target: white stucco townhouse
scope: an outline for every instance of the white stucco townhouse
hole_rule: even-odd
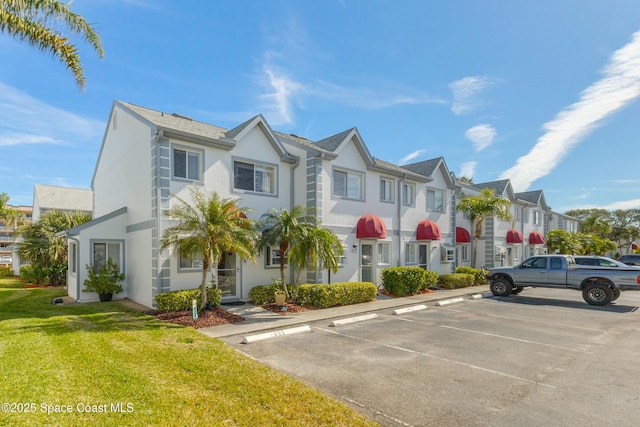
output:
[[[165,214],[175,195],[188,200],[188,186],[195,185],[224,197],[238,197],[241,205],[252,208],[250,218],[257,219],[271,208],[291,208],[298,203],[312,208],[322,225],[336,232],[343,242],[344,251],[339,271],[331,277],[327,272],[307,273],[307,281],[324,283],[351,280],[371,281],[380,285],[380,272],[385,267],[399,265],[417,265],[444,273],[453,271],[455,264],[454,248],[455,242],[455,181],[442,158],[401,167],[373,158],[356,128],[314,142],[298,136],[275,132],[260,114],[230,130],[193,120],[178,114],[170,114],[115,100],[111,110],[91,185],[94,196],[93,221],[67,231],[69,254],[68,290],[77,301],[97,301],[97,295],[82,292],[87,265],[100,265],[110,258],[119,264],[126,276],[123,293],[116,297],[127,297],[151,308],[158,293],[197,287],[202,269],[197,259],[186,259],[175,252],[159,250],[159,241],[171,221]],[[278,275],[279,251],[268,247],[255,263],[241,260],[234,254],[225,254],[216,272],[224,299],[247,299],[251,287],[267,284]]]

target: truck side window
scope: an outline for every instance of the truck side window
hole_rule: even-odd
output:
[[[551,258],[550,267],[552,269],[562,269],[562,260],[559,258]]]
[[[547,259],[545,258],[536,258],[532,266],[534,268],[546,269],[547,267]]]

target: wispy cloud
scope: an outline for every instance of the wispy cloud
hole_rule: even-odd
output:
[[[0,146],[9,146],[43,144],[67,144],[71,140],[94,140],[103,133],[105,124],[101,121],[85,118],[52,106],[38,100],[10,86],[0,83]]]
[[[259,96],[261,111],[268,115],[268,120],[275,125],[294,125],[296,108],[304,108],[305,104],[319,100],[346,107],[371,110],[384,109],[400,105],[439,104],[446,104],[446,100],[428,94],[418,88],[408,86],[398,82],[378,81],[374,83],[353,85],[334,82],[318,74],[318,70],[322,70],[324,62],[328,56],[310,39],[296,19],[292,18],[283,26],[276,31],[269,31],[265,38],[265,42],[268,46],[263,55],[257,80],[262,92]]]
[[[492,125],[488,124],[481,124],[468,129],[465,133],[465,137],[473,143],[475,151],[478,152],[486,148],[491,145],[494,141],[495,137],[497,133],[495,129]]]
[[[484,103],[479,99],[478,95],[486,89],[498,81],[487,76],[470,76],[453,82],[449,84],[449,88],[453,91],[453,102],[451,106],[451,110],[454,114],[459,115],[471,112],[481,107]]]
[[[589,204],[580,205],[576,205],[564,208],[561,210],[580,209],[603,209],[612,211],[617,210],[640,209],[640,199],[630,199],[632,200],[619,201],[601,205]]]
[[[412,160],[416,159],[427,151],[426,149],[419,149],[409,154],[402,158],[399,162],[400,166],[408,163]]]
[[[603,119],[619,110],[640,96],[640,30],[633,35],[632,41],[614,53],[604,71],[604,77],[584,90],[579,101],[571,105],[559,113],[554,119],[543,126],[545,133],[539,139],[529,153],[519,158],[515,165],[501,174],[500,179],[510,179],[515,191],[525,191],[536,180],[550,173],[557,165],[583,138],[600,125]]]
[[[473,161],[468,162],[462,163],[459,176],[462,177],[473,178],[474,176],[477,165],[477,162]]]

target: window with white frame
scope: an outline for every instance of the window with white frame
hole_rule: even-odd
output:
[[[416,194],[415,188],[416,188],[414,184],[403,183],[403,205],[408,206],[413,206],[415,203],[415,192]]]
[[[77,260],[77,245],[75,242],[71,242],[69,248],[69,269],[70,273],[75,274],[77,273],[77,266],[76,268]]]
[[[363,200],[363,175],[359,173],[337,169],[333,171],[333,192],[334,196],[350,199],[359,200]]]
[[[405,264],[409,265],[410,264],[417,264],[417,244],[415,243],[407,243],[405,246]]]
[[[281,252],[279,248],[267,246],[265,250],[266,251],[265,258],[265,267],[279,267],[281,260]],[[285,252],[284,265],[288,264],[287,254]]]
[[[522,208],[518,206],[514,206],[514,220],[516,221],[520,221],[521,219],[522,212]]]
[[[536,225],[540,225],[540,211],[534,210],[533,213],[533,224]]]
[[[104,267],[109,259],[120,268],[121,273],[122,271],[122,267],[121,242],[93,242],[93,256],[92,258],[94,271],[97,273]]]
[[[380,200],[384,202],[393,202],[393,191],[394,183],[392,179],[386,178],[381,178],[380,183]]]
[[[342,245],[342,252],[338,254],[338,258],[337,256],[338,262],[338,267],[340,268],[345,266],[346,264],[347,245]]]
[[[427,209],[432,211],[439,212],[445,212],[445,192],[440,190],[429,189],[427,191]]]
[[[470,245],[468,244],[465,244],[461,245],[461,260],[464,261],[469,261],[470,257]]]
[[[386,242],[380,242],[382,243],[378,243],[378,264],[385,264],[389,265],[391,262],[390,263],[391,258],[390,254],[391,250],[391,246],[390,243]]]
[[[180,147],[173,147],[173,177],[176,178],[190,180],[201,180],[201,173],[202,151],[188,149]]]
[[[201,271],[203,267],[203,261],[202,256],[198,254],[199,255],[186,256],[179,252],[179,271],[190,270],[196,270]]]
[[[276,182],[276,166],[237,160],[234,163],[234,189],[269,194],[275,194]]]

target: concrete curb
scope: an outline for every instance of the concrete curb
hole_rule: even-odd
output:
[[[343,326],[343,325],[355,323],[374,319],[378,317],[378,315],[374,313],[373,314],[369,314],[342,319],[336,320],[331,322],[329,326]]]
[[[446,299],[448,300],[443,300],[436,302],[435,306],[440,306],[449,305],[455,303],[462,302],[465,300],[461,297],[456,297],[458,298]]]
[[[242,343],[247,344],[268,339],[273,338],[284,336],[294,335],[309,332],[311,332],[311,328],[307,325],[303,325],[303,326],[273,331],[255,335],[249,336],[244,337]]]
[[[398,315],[416,311],[427,309],[427,306],[423,304],[419,304],[421,305],[417,305],[398,309],[393,311],[393,315]]]

